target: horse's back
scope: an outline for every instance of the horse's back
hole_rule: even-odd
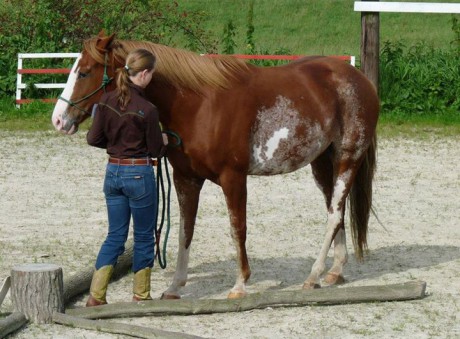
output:
[[[376,124],[379,111],[379,101],[376,89],[369,79],[357,68],[342,60],[333,57],[319,56],[313,56],[300,59],[286,66],[292,70],[299,78],[303,78],[305,82],[305,88],[309,93],[319,97],[322,97],[324,101],[334,102],[335,113],[343,117],[351,114],[357,117],[367,120],[372,124]]]

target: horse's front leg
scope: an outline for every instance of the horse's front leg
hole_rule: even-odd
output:
[[[180,299],[180,290],[186,283],[187,279],[190,247],[193,236],[198,206],[200,192],[203,186],[204,181],[203,179],[191,178],[186,177],[174,172],[174,182],[179,204],[180,212],[179,244],[176,270],[171,284],[167,290],[162,294],[162,299]]]
[[[235,245],[237,253],[238,270],[235,284],[228,295],[228,298],[239,298],[246,296],[246,284],[251,274],[248,261],[245,243],[246,241],[246,232],[247,228],[246,223],[247,185],[247,178],[246,174],[241,173],[234,171],[229,171],[223,173],[220,177],[220,184],[226,199],[227,206],[232,230],[231,235]]]

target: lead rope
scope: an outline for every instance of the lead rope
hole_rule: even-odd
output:
[[[164,163],[161,158],[158,159],[157,172],[157,202],[156,211],[155,234],[156,251],[155,255],[158,259],[158,263],[162,269],[166,269],[167,263],[166,255],[167,245],[171,224],[170,212],[171,192],[171,181],[168,166],[167,155],[164,156]],[[173,147],[181,147],[182,141],[179,135],[172,131],[168,130],[163,132],[171,136],[175,139],[175,143],[169,143],[168,146]],[[166,230],[162,252],[160,248],[161,234],[165,220],[165,212],[166,214]],[[160,200],[160,187],[161,189],[161,198],[162,202],[161,219],[160,225],[158,227],[158,220]],[[167,197],[165,191],[162,164],[163,162],[164,164],[167,182]]]
[[[168,168],[167,158],[168,157],[164,156],[164,162],[160,159],[158,159],[157,176],[157,211],[156,215],[157,215],[155,234],[156,250],[156,257],[158,258],[158,262],[161,268],[164,269],[167,267],[166,253],[171,223],[170,222],[170,206],[171,184],[170,176]],[[160,248],[161,236],[162,231],[165,221],[165,212],[166,214],[166,231],[164,239],[162,252]],[[165,170],[167,182],[167,196],[165,193],[164,180],[163,175],[162,164],[164,163]],[[160,200],[160,187],[161,189],[161,198],[162,202],[161,215],[161,220],[158,226],[158,216]]]

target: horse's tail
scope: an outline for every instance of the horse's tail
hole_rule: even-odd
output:
[[[349,195],[349,208],[351,233],[356,257],[362,261],[364,251],[367,250],[367,237],[369,216],[372,210],[372,184],[376,166],[376,146],[377,140],[375,132],[365,157],[358,171]]]

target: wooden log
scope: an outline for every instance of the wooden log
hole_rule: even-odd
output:
[[[71,315],[89,319],[96,319],[120,317],[131,317],[151,315],[188,315],[246,311],[254,309],[261,309],[269,307],[297,307],[311,305],[330,305],[386,301],[398,301],[418,299],[425,297],[426,282],[408,282],[402,284],[328,288],[310,290],[288,291],[274,291],[251,294],[244,298],[238,299],[204,299],[157,300],[134,303],[119,303],[87,308],[70,309],[66,312]]]
[[[13,312],[13,313],[4,318],[0,319],[0,338],[3,338],[24,326],[28,321],[26,318],[22,313],[18,312]]]
[[[81,328],[103,332],[127,335],[140,338],[166,338],[189,339],[202,338],[197,336],[176,332],[167,331],[149,328],[141,326],[122,323],[118,323],[101,320],[90,320],[59,313],[55,313],[53,316],[53,321],[59,324],[74,327]]]
[[[66,304],[73,298],[88,292],[91,284],[92,276],[94,272],[94,266],[92,266],[79,272],[72,276],[64,278],[64,299]],[[132,239],[127,241],[126,246],[125,252],[119,257],[117,265],[114,268],[114,272],[112,276],[112,281],[118,279],[123,276],[127,274],[130,270],[132,265],[133,251],[133,243]]]
[[[361,12],[361,69],[362,71],[374,85],[378,92],[379,84],[379,12]],[[378,0],[369,0],[372,1],[380,1]]]
[[[53,264],[26,264],[13,267],[11,271],[11,298],[14,311],[22,312],[27,320],[38,323],[48,323],[52,321],[52,315],[55,311],[64,312],[63,283],[63,275],[62,268]]]
[[[0,307],[3,302],[3,301],[6,296],[8,291],[9,291],[11,284],[11,279],[9,275],[4,281],[1,286],[0,291]]]

